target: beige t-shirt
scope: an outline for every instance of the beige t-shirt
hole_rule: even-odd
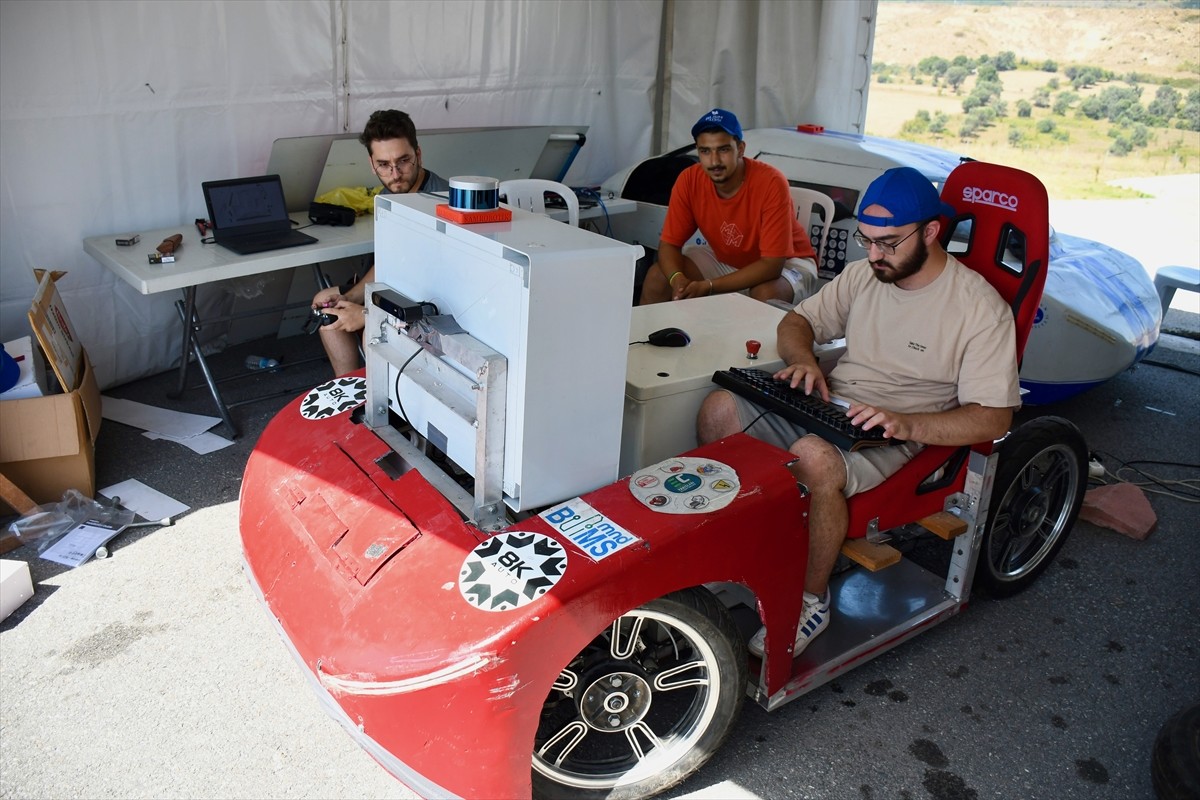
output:
[[[997,408],[1020,406],[1013,314],[1003,299],[983,277],[948,254],[946,269],[931,285],[913,291],[877,281],[866,259],[851,263],[832,282],[794,308],[812,324],[818,343],[846,337],[847,350],[830,375],[830,390],[834,394],[901,413],[941,411],[972,403]]]

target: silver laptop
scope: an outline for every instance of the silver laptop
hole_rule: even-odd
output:
[[[293,229],[287,210],[281,181],[278,174],[216,181],[203,182],[202,187],[215,242],[239,254],[249,254],[305,245],[319,241],[313,237]]]

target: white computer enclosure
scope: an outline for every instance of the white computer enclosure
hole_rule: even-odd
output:
[[[482,453],[501,453],[500,481],[504,503],[516,511],[541,507],[591,490],[617,479],[634,270],[642,249],[546,217],[513,210],[511,222],[460,224],[436,216],[439,197],[412,194],[377,197],[375,209],[376,280],[416,303],[433,303],[440,315],[433,341],[453,344],[425,346],[411,360],[398,358],[417,349],[408,343],[385,360],[388,407],[477,481],[498,469]],[[387,336],[394,319],[371,306],[366,339]],[[485,413],[485,396],[494,397],[499,385],[486,376],[502,376],[501,402]],[[382,376],[370,373],[381,361],[368,357],[368,384],[383,390]],[[405,325],[398,325],[400,337],[417,338]]]

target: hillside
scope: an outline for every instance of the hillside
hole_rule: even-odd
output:
[[[876,62],[915,64],[928,55],[938,55],[950,59],[961,54],[969,57],[1009,50],[1033,62],[1052,58],[1060,63],[1097,64],[1120,74],[1136,71],[1174,77],[1197,77],[1200,66],[1200,9],[1185,9],[1168,2],[1123,2],[1119,3],[1073,2],[1040,2],[1025,0],[1006,5],[880,0],[878,11],[874,57]]]
[[[1174,83],[1181,100],[1200,85],[1200,9],[1186,9],[1164,2],[1125,3],[1021,2],[1006,5],[880,0],[866,126],[867,133],[930,143],[979,159],[1006,163],[1037,173],[1054,197],[1071,198],[1137,196],[1132,190],[1116,188],[1109,182],[1134,177],[1200,172],[1200,131],[1181,129],[1178,117],[1165,125],[1138,119],[1090,118],[1080,110],[1084,103],[1113,89],[1140,91],[1141,106],[1151,103],[1164,80]],[[969,75],[957,89],[916,69],[923,59],[992,58],[1006,50],[1015,55],[1017,68],[998,72],[1003,89],[987,122],[969,132],[963,102],[976,86],[976,74]],[[1071,87],[1069,67],[1095,66],[1110,73],[1105,79],[1083,88]],[[1065,93],[1071,101],[1055,111],[1050,106]],[[939,120],[929,131],[914,117]]]

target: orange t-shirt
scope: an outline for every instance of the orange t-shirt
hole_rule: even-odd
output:
[[[805,229],[797,219],[785,176],[775,167],[744,157],[745,180],[733,198],[721,198],[701,165],[693,165],[681,173],[673,188],[661,237],[666,242],[681,248],[698,228],[707,240],[718,260],[731,267],[740,269],[762,258],[815,258],[815,253]]]

